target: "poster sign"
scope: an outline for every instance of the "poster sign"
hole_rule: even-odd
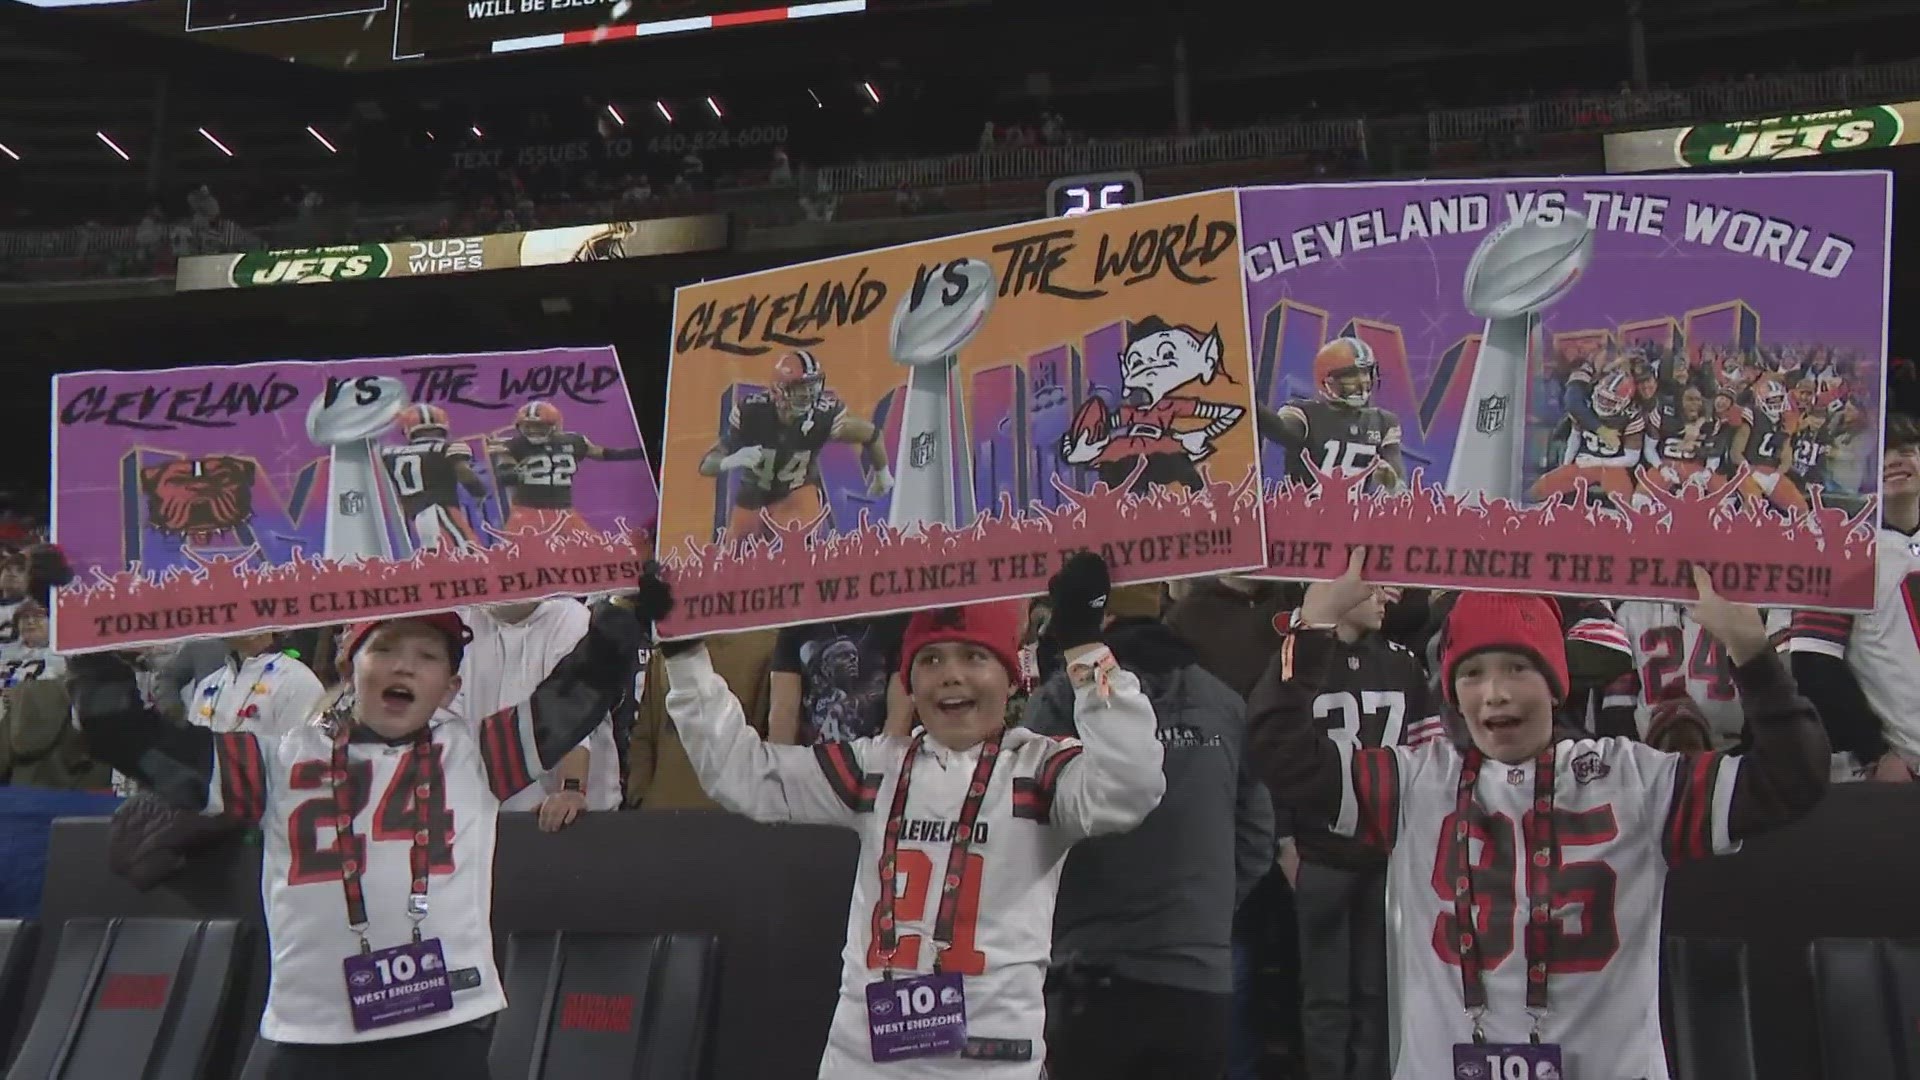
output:
[[[57,375],[54,384],[54,535],[78,574],[54,599],[54,648],[74,652],[363,620],[482,604],[610,591],[633,582],[650,548],[658,498],[616,354],[606,347]]]
[[[663,633],[682,636],[1037,594],[1072,549],[1101,549],[1118,581],[1155,580],[1257,567],[1263,561],[1236,201],[1224,191],[913,244],[681,288],[677,296],[662,479],[661,557],[675,572],[681,604]]]
[[[1740,600],[1842,609],[1870,608],[1883,406],[1890,181],[1884,172],[1353,184],[1245,190],[1241,192],[1272,575],[1322,579],[1342,572],[1348,543],[1371,544],[1371,576],[1385,583],[1666,599],[1691,598],[1691,565],[1705,565],[1724,594]]]

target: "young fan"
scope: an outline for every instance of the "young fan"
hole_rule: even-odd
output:
[[[1448,616],[1441,682],[1449,703],[1462,715],[1471,742],[1368,748],[1325,740],[1311,705],[1328,682],[1335,620],[1368,590],[1359,548],[1342,578],[1310,586],[1295,627],[1254,693],[1251,756],[1275,796],[1285,804],[1329,815],[1333,829],[1388,853],[1389,890],[1398,898],[1400,990],[1411,1006],[1400,1010],[1397,1080],[1473,1075],[1563,1076],[1586,1080],[1667,1080],[1657,995],[1661,904],[1668,867],[1737,849],[1744,838],[1793,820],[1819,801],[1828,777],[1828,745],[1822,726],[1774,651],[1758,609],[1720,599],[1701,570],[1693,616],[1728,651],[1753,745],[1747,756],[1667,753],[1623,738],[1555,740],[1554,711],[1569,683],[1559,611],[1542,596],[1465,594]]]
[[[902,672],[919,725],[910,736],[882,735],[805,747],[768,744],[744,722],[740,706],[697,642],[663,643],[671,688],[666,705],[704,788],[721,806],[761,821],[839,825],[859,831],[862,842],[843,958],[841,993],[819,1074],[825,1080],[970,1077],[991,1080],[1034,1080],[1045,1058],[1043,989],[1058,881],[1068,848],[1081,837],[1132,829],[1157,805],[1165,787],[1155,714],[1138,683],[1097,640],[1109,584],[1106,565],[1095,555],[1073,557],[1051,583],[1052,634],[1063,647],[1074,688],[1074,722],[1082,739],[1052,739],[1005,725],[1006,703],[1017,679],[1023,604],[1011,602],[916,612],[903,635]],[[658,619],[672,603],[662,583],[652,597],[642,588],[641,615]]]
[[[177,806],[257,825],[263,832],[262,891],[272,953],[269,995],[245,1080],[316,1080],[379,1070],[413,1079],[485,1077],[491,1015],[507,1005],[495,966],[490,914],[496,817],[500,804],[552,767],[602,720],[627,686],[626,671],[643,635],[630,609],[607,604],[595,611],[590,631],[521,704],[471,724],[445,710],[459,689],[458,666],[471,632],[453,613],[358,624],[344,633],[340,653],[351,681],[310,721],[277,738],[169,725],[142,704],[132,669],[112,653],[72,657],[74,712],[95,753]]]

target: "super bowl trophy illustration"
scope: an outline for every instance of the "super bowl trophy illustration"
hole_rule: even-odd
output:
[[[962,389],[958,384],[958,353],[985,322],[995,294],[994,274],[988,263],[971,258],[956,260],[928,275],[900,303],[890,327],[890,352],[894,361],[909,367],[909,380],[893,465],[897,479],[890,506],[889,524],[903,530],[930,522],[958,527],[969,523],[974,513],[971,447],[955,434],[966,430]]]
[[[406,388],[399,379],[382,376],[368,376],[349,379],[329,379],[326,392],[311,403],[305,422],[310,441],[329,450],[327,510],[325,521],[324,556],[335,561],[388,560],[409,555],[404,530],[391,530],[386,517],[393,500],[383,497],[385,477],[373,442],[408,403]],[[395,551],[395,534],[403,551]]]
[[[1490,234],[1472,255],[1462,285],[1467,310],[1486,319],[1480,348],[1470,384],[1466,412],[1457,435],[1446,483],[1448,492],[1471,497],[1520,501],[1524,493],[1524,437],[1528,414],[1528,387],[1540,312],[1568,293],[1592,259],[1593,235],[1584,216],[1565,210],[1558,222],[1548,225],[1535,218],[1518,218]]]

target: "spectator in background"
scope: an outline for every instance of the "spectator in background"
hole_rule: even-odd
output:
[[[663,653],[656,648],[647,669],[646,684],[636,711],[630,743],[626,806],[649,809],[715,809],[719,806],[703,792],[678,733],[666,713],[665,702],[670,686]],[[713,668],[730,688],[735,688],[747,723],[764,738],[768,733],[771,668],[780,631],[762,630],[708,637],[705,641]]]
[[[1299,1045],[1298,930],[1290,868],[1286,874],[1267,874],[1236,914],[1233,945],[1234,995],[1229,1080],[1254,1080],[1267,1074],[1261,1063],[1276,1042],[1290,1049]],[[1284,620],[1299,598],[1299,586],[1267,579],[1230,575],[1174,583],[1174,599],[1165,619],[1171,630],[1193,646],[1197,663],[1246,698],[1277,652],[1280,640],[1276,620]],[[1292,867],[1297,859],[1291,815],[1276,807],[1275,829],[1282,867]],[[1262,973],[1272,971],[1280,977],[1268,981]]]
[[[466,609],[460,614],[474,636],[464,655],[461,686],[451,708],[458,715],[482,719],[525,699],[589,631],[590,618],[587,606],[567,597],[541,601],[508,603]],[[564,756],[542,780],[503,801],[502,812],[537,812],[542,831],[557,832],[585,813],[618,809],[622,800],[619,760],[610,717],[605,717],[581,744]]]
[[[784,186],[793,183],[794,175],[789,155],[784,145],[776,145],[772,152],[770,178],[771,183],[778,186]]]
[[[636,178],[628,177],[626,185],[621,195],[622,201],[628,204],[637,206],[649,203],[653,198],[653,190],[648,176],[643,174]]]
[[[272,740],[313,719],[326,690],[306,664],[285,654],[277,646],[277,637],[272,631],[223,638],[227,653],[219,667],[198,682],[185,706],[188,723],[223,733],[246,731]]]
[[[105,790],[112,779],[106,766],[92,757],[80,732],[74,727],[65,682],[66,667],[64,659],[48,650],[46,610],[37,601],[27,600],[14,614],[20,637],[19,645],[9,648],[9,657],[0,670],[0,780],[12,784],[74,790]]]
[[[774,651],[768,686],[768,739],[774,743],[804,746],[888,734],[908,735],[910,720],[906,715],[890,715],[889,685],[898,672],[901,643],[908,616],[897,615],[799,625],[781,629]]]
[[[1167,789],[1159,805],[1130,833],[1088,840],[1072,849],[1063,871],[1054,920],[1053,961],[1047,977],[1049,1074],[1054,1080],[1161,1080],[1168,1077],[1217,1080],[1225,1075],[1233,988],[1232,931],[1235,910],[1274,864],[1273,813],[1270,796],[1244,766],[1245,702],[1239,694],[1197,664],[1192,648],[1160,620],[1161,586],[1154,584],[1116,588],[1108,600],[1102,640],[1122,667],[1136,675],[1155,712]],[[1072,681],[1060,670],[1035,692],[1027,707],[1025,726],[1042,735],[1077,738]]]
[[[1913,621],[1920,602],[1916,574],[1920,574],[1920,422],[1908,415],[1888,414],[1882,456],[1882,499],[1873,611],[1862,615],[1797,610],[1792,617],[1788,647],[1795,677],[1827,726],[1836,753],[1835,779],[1911,782],[1920,763],[1920,632]]]
[[[1297,822],[1298,869],[1294,884],[1300,944],[1303,1049],[1308,1075],[1315,1080],[1387,1080],[1391,1071],[1388,1000],[1386,858],[1379,852],[1329,830],[1327,819]],[[1399,600],[1399,589],[1374,586],[1357,605],[1336,616],[1325,684],[1311,703],[1312,715],[1332,742],[1357,749],[1418,745],[1446,735],[1447,726],[1430,694],[1425,667],[1410,649],[1387,638],[1382,631],[1388,607]],[[1289,629],[1298,624],[1298,612],[1289,615]]]
[[[198,638],[154,648],[146,652],[148,669],[152,672],[151,687],[154,707],[164,715],[183,721],[192,702],[194,687],[225,664],[229,654],[226,644],[219,638]]]

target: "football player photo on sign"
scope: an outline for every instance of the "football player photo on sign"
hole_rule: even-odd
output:
[[[1157,580],[1255,566],[1261,559],[1249,350],[1236,264],[1237,210],[1231,195],[1217,192],[886,249],[684,287],[677,296],[662,473],[661,557],[672,569],[683,601],[663,630],[668,636],[776,626],[1034,594],[1074,546],[1099,546],[1119,580]]]
[[[1241,190],[1244,262],[1273,577],[1310,580],[1339,574],[1348,543],[1371,546],[1370,579],[1390,584],[1686,601],[1694,565],[1704,566],[1730,598],[1846,610],[1870,605],[1873,513],[1885,362],[1888,175],[1871,171],[1330,184]]]
[[[80,650],[334,623],[349,619],[604,591],[626,577],[622,567],[650,550],[656,507],[654,485],[617,358],[610,348],[242,365],[238,367],[68,374],[57,378],[55,531],[80,579],[56,595],[53,630],[61,648]]]

